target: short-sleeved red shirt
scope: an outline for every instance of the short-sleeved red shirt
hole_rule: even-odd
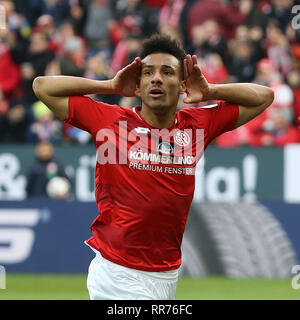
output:
[[[222,133],[233,129],[238,118],[238,106],[224,102],[205,108],[187,108],[176,113],[175,120],[171,128],[160,134],[153,134],[156,128],[151,127],[143,118],[140,113],[141,107],[137,106],[132,109],[102,103],[83,96],[71,96],[69,100],[69,117],[63,121],[87,131],[92,135],[97,152],[98,159],[95,172],[95,195],[99,214],[93,222],[91,228],[93,236],[86,242],[92,247],[101,252],[104,258],[120,265],[135,269],[149,271],[165,271],[179,268],[181,264],[181,244],[189,210],[193,197],[195,182],[195,177],[191,172],[191,155],[179,157],[175,153],[176,145],[186,146],[190,145],[190,150],[195,156],[195,144],[202,141],[201,153],[213,139]],[[197,140],[196,130],[203,131],[202,138]],[[116,163],[102,161],[107,155],[108,159],[116,159]],[[130,139],[130,133],[134,133],[138,140]],[[148,140],[148,145],[135,142]],[[108,156],[109,151],[113,156]]]

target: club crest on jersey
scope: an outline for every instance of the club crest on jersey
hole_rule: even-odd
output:
[[[179,130],[175,133],[174,137],[174,141],[177,145],[186,147],[185,146],[189,145],[191,140],[189,135],[186,132]]]
[[[166,141],[163,141],[160,139],[157,146],[157,150],[162,153],[165,154],[173,154],[174,152],[174,144],[171,143]]]

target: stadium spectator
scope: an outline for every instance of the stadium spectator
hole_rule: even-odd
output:
[[[89,143],[91,141],[91,137],[89,133],[73,126],[68,124],[63,124],[63,133],[65,141],[65,142],[85,144]]]
[[[210,54],[205,57],[202,61],[202,67],[201,69],[203,74],[210,83],[224,83],[228,82],[229,78],[229,75],[226,68],[223,63],[222,59],[220,55],[216,53],[212,54]]]
[[[62,58],[65,54],[65,51],[66,43],[70,38],[79,37],[84,43],[85,41],[84,37],[77,35],[77,34],[73,25],[70,21],[66,21],[63,23],[57,28],[54,36],[50,42],[50,48],[53,48],[55,52],[55,56],[58,60]]]
[[[188,25],[188,35],[191,40],[192,34],[192,30],[195,25],[201,24],[208,20],[212,20],[216,21],[219,25],[221,34],[227,38],[231,38],[236,27],[241,24],[245,22],[247,15],[251,9],[251,0],[242,0],[238,2],[239,4],[238,6],[230,5],[224,5],[221,1],[217,0],[204,0],[196,2],[189,10],[187,23]]]
[[[30,169],[27,176],[27,184],[26,189],[28,197],[48,197],[46,188],[49,181],[54,177],[59,176],[67,178],[64,167],[58,163],[54,156],[54,146],[48,141],[42,141],[37,143],[35,147],[35,151],[36,157],[35,161],[33,165]]]
[[[175,28],[167,24],[161,24],[158,26],[158,30],[161,35],[166,35],[171,37],[172,38],[176,39],[181,43],[183,44],[183,38],[181,33],[179,29],[177,28]]]
[[[251,132],[248,130],[247,126],[242,126],[231,132],[227,132],[221,135],[214,140],[214,145],[218,147],[225,148],[231,148],[238,147],[249,146]]]
[[[93,53],[102,50],[109,50],[110,46],[110,37],[109,30],[112,17],[111,11],[107,0],[91,0],[87,7],[87,16],[86,21],[83,32],[84,37],[86,38],[88,47]]]
[[[110,64],[110,69],[111,75],[116,75],[114,74],[118,71],[130,62],[136,57],[141,45],[141,38],[137,35],[129,35],[124,39],[120,41],[113,52]]]
[[[256,58],[253,60],[258,61],[266,57],[266,54],[263,45],[264,32],[262,28],[258,25],[254,24],[253,26],[249,27],[248,32],[249,37],[248,37],[251,42],[252,47],[253,51],[253,56]]]
[[[148,7],[144,4],[142,0],[118,0],[111,6],[112,10],[113,18],[115,23],[113,32],[119,34],[119,41],[125,38],[129,35],[137,36],[141,38],[146,37],[157,31],[158,19],[158,12],[155,10]]]
[[[15,0],[13,1],[6,1],[12,3],[13,3],[15,12],[21,14],[26,17],[31,27],[33,28],[36,24],[37,19],[42,15],[41,4],[42,1],[32,0]],[[3,0],[2,3],[4,2]]]
[[[53,17],[55,26],[58,26],[64,21],[70,17],[70,9],[69,0],[42,0],[40,6],[41,4],[41,14],[44,15],[50,15]]]
[[[50,15],[43,15],[38,18],[36,25],[34,29],[34,32],[40,32],[45,34],[48,42],[48,47],[51,51],[55,52],[57,49],[56,40],[55,42],[56,34],[59,29],[55,26],[53,17]]]
[[[251,9],[250,9],[246,19],[245,23],[248,27],[255,26],[260,26],[264,31],[267,23],[266,19],[266,15],[270,12],[271,8],[271,4],[270,4],[269,0],[255,0],[251,2]],[[236,2],[238,1],[240,0],[236,0]]]
[[[111,73],[112,71],[109,67],[109,62],[110,64],[109,58],[105,52],[100,52],[100,53],[94,56],[89,57],[87,60],[86,67],[86,71],[84,75],[84,77],[91,79],[98,80],[107,80],[111,78]],[[116,98],[118,97],[116,95],[104,94],[97,94],[93,96],[95,99],[103,101],[106,103],[114,104],[118,103],[120,97]],[[126,61],[128,61],[128,55],[126,52]]]
[[[12,34],[7,30],[0,29],[0,90],[6,99],[11,99],[16,94],[16,90],[21,81],[21,77],[20,68],[15,62],[12,57],[12,51],[11,53],[10,43]]]
[[[160,10],[158,19],[160,27],[165,24],[177,30],[179,30],[179,26],[180,18],[182,11],[186,3],[186,0],[167,0]]]
[[[298,69],[294,69],[296,70],[293,70],[288,74],[287,79],[289,85],[293,91],[293,95],[294,101],[293,105],[294,117],[294,123],[300,126],[300,79],[300,70]]]
[[[44,75],[47,66],[54,58],[54,53],[49,50],[47,36],[42,32],[34,32],[31,37],[30,45],[27,52],[20,51],[17,53],[15,52],[14,56],[20,64],[22,76],[23,98],[25,104],[30,104],[37,101],[32,89],[33,78],[39,75]]]
[[[293,17],[292,12],[293,0],[271,0],[270,2],[271,6],[269,6],[267,10],[264,11],[265,15],[264,20],[267,24],[271,21],[277,21],[278,23],[279,28],[284,32],[289,24],[291,23]]]
[[[225,59],[227,52],[227,47],[226,40],[220,32],[218,23],[212,20],[208,20],[203,23],[204,24],[196,25],[192,28],[192,42],[189,50],[195,54],[199,57],[204,57],[212,53],[218,54],[225,63]]]
[[[26,112],[26,108],[21,103],[12,104],[7,111],[5,115],[0,115],[0,141],[10,143],[21,143],[26,142],[26,137],[28,125],[29,125],[31,120],[29,116]]]
[[[40,101],[38,101],[33,104],[33,110],[34,122],[29,126],[27,134],[27,141],[35,143],[46,140],[50,141],[54,143],[61,141],[61,123],[54,118],[54,114],[48,110],[44,104]]]
[[[49,49],[48,44],[48,40],[46,34],[42,32],[34,32],[31,37],[31,41],[29,49],[27,56],[25,54],[25,62],[28,62],[32,64],[34,70],[35,76],[39,75],[43,75],[45,72],[46,67],[49,62],[54,59],[54,54]]]
[[[7,26],[11,32],[15,35],[19,37],[18,41],[21,38],[26,38],[30,35],[31,31],[31,28],[26,17],[22,14],[16,12],[15,9],[15,5],[14,1],[9,1],[5,0],[7,1],[2,1],[1,4],[4,8],[6,17],[6,22]]]
[[[83,36],[84,29],[86,22],[87,15],[87,11],[88,5],[87,7],[87,2],[88,1],[82,0],[75,1],[77,0],[69,2],[71,7],[70,10],[70,18],[66,21],[69,21],[73,26],[76,33],[77,34]]]
[[[241,40],[239,41],[235,41],[234,45],[231,48],[230,60],[228,64],[228,70],[232,79],[232,81],[237,82],[251,82],[254,80],[256,67],[255,69],[256,59],[253,47],[250,41]]]
[[[42,32],[46,34],[48,40],[50,40],[56,32],[57,28],[55,25],[54,20],[52,16],[48,14],[43,14],[45,15],[42,15],[38,18],[35,26],[34,31],[37,31]]]
[[[266,29],[266,38],[264,44],[267,56],[273,63],[278,71],[285,77],[291,69],[291,64],[290,47],[288,39],[283,32],[278,26],[275,22],[271,21],[268,25]]]
[[[105,52],[101,52],[96,55],[92,56],[87,59],[85,77],[88,78],[96,80],[105,80],[109,79],[109,69],[108,64],[109,66],[109,60]]]
[[[85,61],[86,51],[85,43],[84,43],[81,38],[77,37],[71,37],[66,40],[64,48],[65,53],[64,57],[59,60],[59,64],[62,75],[77,76],[83,76],[85,72],[86,68],[86,59]]]
[[[251,146],[259,147],[264,146],[283,146],[289,143],[300,143],[300,134],[298,128],[292,125],[292,118],[290,112],[286,109],[273,109],[272,112],[270,122],[271,122],[269,126],[268,131],[265,130],[261,132],[255,134],[251,136],[250,141],[249,140]]]
[[[251,61],[253,61],[255,67],[256,62],[261,59],[266,57],[263,38],[264,34],[263,29],[259,26],[255,25],[248,27],[245,25],[241,25],[236,28],[236,30],[234,38],[227,40],[227,44],[229,52],[229,57],[226,56],[225,63],[228,62],[228,68],[230,68],[230,64],[232,60],[232,55],[235,55],[236,45],[239,44],[247,44],[251,49]],[[244,55],[246,51],[244,45],[242,50]]]
[[[293,115],[294,98],[293,93],[290,87],[282,81],[282,77],[275,67],[271,60],[267,59],[261,59],[257,65],[256,77],[254,82],[271,87],[274,91],[275,96],[272,104],[267,110],[238,130],[224,134],[216,139],[216,145],[220,147],[235,147],[244,145],[257,146],[265,146],[269,145],[282,146],[287,143],[292,142],[299,142],[299,135],[297,135],[297,129],[292,125],[293,119]],[[296,85],[296,80],[293,81]]]
[[[196,0],[188,0],[183,7],[180,15],[179,22],[179,27],[182,38],[183,47],[188,51],[190,40],[188,29],[188,17],[190,8],[198,1]]]
[[[267,59],[263,59],[258,62],[257,66],[256,77],[254,81],[255,83],[262,84],[268,86],[274,90],[274,100],[271,106],[265,112],[260,115],[253,121],[249,122],[249,127],[250,125],[252,131],[263,130],[268,130],[271,123],[271,113],[273,109],[287,109],[287,113],[288,112],[292,114],[293,108],[292,106],[293,102],[293,93],[291,89],[288,85],[283,82],[282,77],[271,60]]]
[[[186,4],[186,0],[168,0],[161,8],[158,14],[158,32],[163,35],[167,35],[178,40],[184,46],[184,40],[183,35],[180,28],[180,18],[183,10]]]

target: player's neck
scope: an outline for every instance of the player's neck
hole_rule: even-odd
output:
[[[158,128],[170,128],[173,124],[174,122],[176,109],[170,109],[166,110],[158,109],[151,109],[147,106],[143,105],[141,110],[140,113],[143,118],[150,126]]]

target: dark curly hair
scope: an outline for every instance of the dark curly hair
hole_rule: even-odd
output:
[[[142,47],[139,53],[139,57],[142,59],[151,54],[156,53],[167,53],[172,55],[177,58],[180,63],[182,76],[183,78],[184,72],[184,59],[186,58],[186,54],[185,50],[181,47],[180,43],[175,39],[174,39],[169,36],[157,34],[153,34],[150,38],[143,41],[142,46]]]

